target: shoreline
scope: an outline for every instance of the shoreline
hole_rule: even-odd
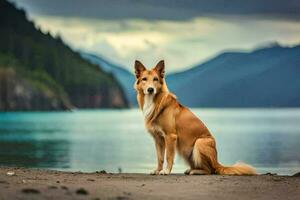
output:
[[[217,175],[195,176],[188,176],[180,174],[174,174],[166,176],[152,176],[145,174],[114,174],[103,171],[89,173],[60,171],[41,169],[33,169],[9,167],[0,167],[0,200],[27,199],[89,199],[93,200],[102,199],[114,199],[118,200],[141,199],[225,199],[223,200],[235,199],[299,199],[300,193],[300,174],[293,176],[262,175],[254,176],[229,176]]]

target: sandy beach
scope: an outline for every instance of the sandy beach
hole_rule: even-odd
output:
[[[235,199],[299,199],[300,195],[300,177],[268,175],[250,176],[220,176],[215,175],[205,176],[187,176],[179,174],[164,176],[152,176],[145,174],[116,174],[106,173],[102,171],[92,173],[70,172],[66,172],[36,169],[12,168],[6,168],[2,167],[0,170],[0,200],[25,199],[88,199],[92,200],[103,199],[114,199],[118,200],[135,199]]]

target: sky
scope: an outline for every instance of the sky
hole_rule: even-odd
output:
[[[225,51],[232,50],[250,51],[256,48],[276,42],[288,46],[300,44],[300,0],[209,0],[84,0],[9,0],[19,7],[26,10],[30,19],[44,32],[50,32],[53,36],[60,35],[63,40],[75,50],[91,53],[103,57],[132,71],[134,60],[139,59],[148,67],[154,66],[159,60],[164,59],[169,72],[182,71],[205,61]]]

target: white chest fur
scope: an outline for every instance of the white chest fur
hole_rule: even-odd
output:
[[[145,95],[143,109],[143,114],[146,121],[148,119],[154,111],[155,105],[153,101],[153,95]],[[149,123],[147,127],[146,127],[149,132],[153,134],[160,134],[161,136],[165,136],[165,134],[161,127],[158,125],[152,122],[150,125]]]
[[[143,114],[145,119],[149,118],[152,113],[154,110],[154,104],[153,100],[154,96],[152,95],[145,95],[144,100],[143,110]]]

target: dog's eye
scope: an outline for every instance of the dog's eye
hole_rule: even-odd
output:
[[[158,78],[156,77],[152,80],[154,81],[158,81]]]
[[[145,77],[141,79],[143,80],[141,81],[147,81],[147,78]]]

